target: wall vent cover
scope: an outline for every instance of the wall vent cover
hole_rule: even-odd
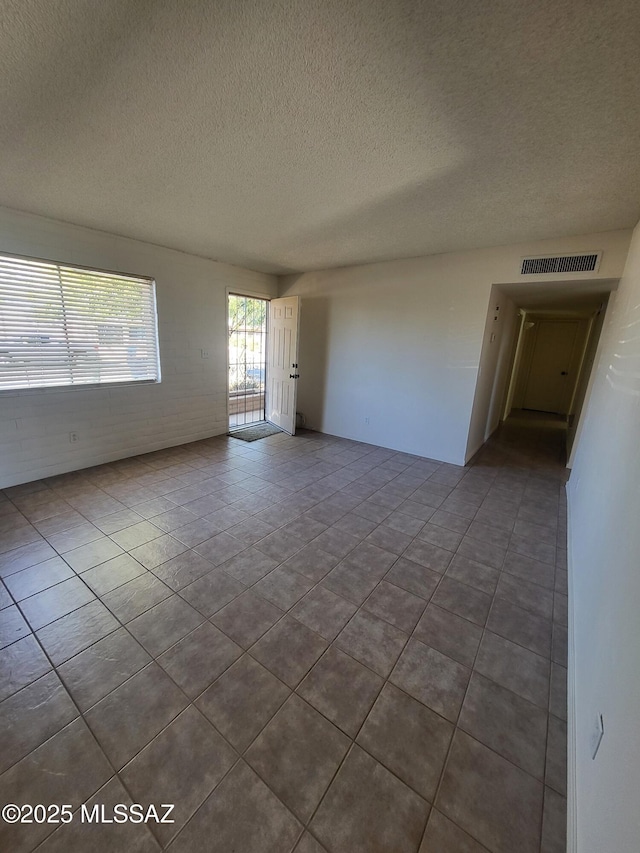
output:
[[[602,252],[593,253],[524,258],[522,261],[520,275],[557,274],[583,272],[594,272],[598,270]]]

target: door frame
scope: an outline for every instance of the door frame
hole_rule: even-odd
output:
[[[226,401],[225,405],[226,417],[226,433],[230,431],[229,423],[230,417],[230,408],[229,403],[230,399],[229,378],[230,361],[229,360],[229,341],[228,330],[229,308],[229,297],[232,295],[249,298],[258,299],[270,303],[275,297],[264,293],[227,286],[225,289],[225,312],[224,316],[225,324],[225,352],[226,374]],[[266,334],[265,343],[268,348],[269,324],[269,310],[266,311]],[[265,390],[266,392],[267,371],[268,367],[265,363]]]
[[[531,381],[534,363],[538,354],[538,342],[541,326],[545,324],[554,326],[565,325],[570,325],[575,327],[566,371],[572,378],[573,385],[577,382],[576,361],[576,354],[580,347],[580,337],[584,331],[581,321],[577,318],[566,317],[566,319],[554,318],[542,318],[535,320],[530,351],[528,354],[526,376],[523,381],[522,392],[522,408],[527,409],[531,408],[525,405],[529,391],[529,385]],[[563,390],[561,407],[568,411],[562,412],[552,409],[530,409],[536,411],[555,413],[568,418],[570,411],[570,405],[573,398],[573,386],[565,386]]]
[[[550,312],[529,310],[524,312],[521,329],[522,345],[519,344],[519,364],[514,363],[512,376],[513,392],[508,402],[510,407],[523,408],[524,401],[535,352],[539,323],[561,323],[576,322],[578,326],[576,337],[573,348],[569,367],[573,376],[571,391],[567,393],[567,402],[568,410],[565,417],[570,416],[575,398],[575,393],[580,376],[586,342],[590,326],[590,317],[579,313],[575,315]],[[527,334],[532,328],[527,328],[529,323],[535,324],[534,333],[527,341]]]

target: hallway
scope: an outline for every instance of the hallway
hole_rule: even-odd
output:
[[[0,498],[0,799],[5,803],[72,804],[75,819],[67,825],[0,823],[0,847],[20,851],[151,850],[284,853],[565,853],[567,588],[564,431],[515,418],[504,424],[467,469],[308,431],[294,438],[281,434],[250,444],[219,437],[9,489]],[[173,823],[83,825],[80,805],[174,803]]]

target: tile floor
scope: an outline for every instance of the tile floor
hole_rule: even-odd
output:
[[[462,468],[318,434],[277,435],[250,445],[224,436],[10,489],[0,499],[0,802],[72,805],[72,823],[0,824],[0,848],[18,851],[191,851],[255,853],[559,853],[565,849],[566,677],[567,592],[561,432],[506,424],[469,467]],[[132,804],[175,803],[174,823],[82,824],[81,804]]]

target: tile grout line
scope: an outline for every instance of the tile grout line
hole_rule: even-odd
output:
[[[380,585],[385,578],[386,578],[388,574],[393,568],[402,555],[394,554],[392,555],[396,558],[395,559],[391,565],[387,570],[383,576],[378,580],[375,586],[372,591],[368,594],[364,601],[358,605],[358,610],[357,608],[356,612],[352,618],[348,621],[344,627],[346,627],[355,616],[358,613],[364,608],[367,613],[365,606],[366,602],[370,596]],[[425,608],[423,608],[423,613],[424,611],[435,594],[447,572],[446,568],[445,571],[441,573],[440,578],[436,587],[433,591],[429,599],[423,599],[421,600],[426,601]],[[314,586],[313,586],[300,598],[303,598],[310,593],[320,585],[326,577],[326,574],[329,574],[332,570],[331,568],[325,575],[316,582]],[[278,620],[277,621],[272,627],[275,627],[284,617],[286,615],[290,614],[290,612],[296,605],[301,599],[299,599],[291,605],[288,609],[283,612],[283,616]],[[287,557],[279,563],[268,573],[263,577],[267,577],[271,572],[275,571],[283,566],[290,557]],[[357,545],[354,545],[352,549],[340,559],[337,565],[339,565],[348,555],[352,551],[356,548],[357,548],[360,543],[361,545],[364,540],[365,542],[366,536],[363,540],[362,538]],[[364,724],[364,722],[366,721],[366,717],[365,717],[365,721],[363,721],[358,732],[352,740],[352,745],[349,749],[347,755],[350,754],[350,753],[352,749],[359,732]],[[403,647],[403,651],[405,649],[407,644],[413,635],[416,626],[414,626],[413,630],[409,633],[407,635],[407,639]],[[379,488],[384,488],[385,485],[400,476],[404,473],[404,471],[400,471],[396,473],[395,477],[388,481]],[[414,543],[418,537],[420,531],[419,531],[414,535],[412,537],[410,543],[405,547],[410,547],[410,545]],[[393,627],[397,627],[383,617],[377,616],[377,614],[372,614],[376,616],[376,618],[381,619],[387,624],[393,625]],[[210,622],[211,617],[208,617],[203,613],[200,614],[204,617],[204,621],[199,624],[204,624],[207,622],[211,623]],[[167,587],[171,590],[171,594],[180,596],[180,590],[176,590],[171,587]],[[219,569],[223,572],[225,570],[220,567],[224,564],[213,565],[212,563],[212,572],[214,568],[215,569]],[[381,690],[383,689],[389,679],[389,674],[390,676],[393,671],[393,666],[391,671],[384,681]],[[302,550],[313,542],[315,540],[311,540],[308,542],[304,543],[304,545],[298,550]],[[247,589],[250,589],[261,581],[264,578],[260,578],[260,579],[254,582],[251,586],[247,587]],[[403,498],[403,500],[401,503],[409,499],[413,493],[414,492],[411,492]],[[149,569],[145,566],[143,566],[144,569],[152,574],[154,574],[153,569]],[[124,629],[127,630],[129,636],[133,636],[128,630],[126,627],[126,624],[122,623],[121,622],[121,626],[126,628]],[[250,646],[249,649],[243,649],[243,654],[250,654]],[[183,637],[170,647],[171,649],[185,638]],[[386,519],[383,519],[383,521],[378,523],[376,527],[379,527],[384,524],[384,523]],[[390,514],[393,514],[394,512],[398,511],[398,507],[395,507],[397,508],[392,509]],[[335,640],[335,637],[333,641],[329,641],[329,646],[328,644],[327,649],[330,648],[330,647]],[[333,492],[333,496],[334,495],[338,492],[342,491],[342,489],[338,489]],[[317,503],[321,503],[322,501],[327,499],[328,498],[323,498],[318,501],[315,502]],[[280,529],[290,522],[285,522],[280,528],[276,528],[277,530]],[[485,621],[485,626],[483,629],[483,637],[486,630],[486,619]],[[366,664],[362,664],[362,663],[363,662],[359,661],[357,662],[361,665],[363,665],[367,668],[369,668]],[[427,476],[426,480],[423,480],[424,484],[428,482],[429,478]],[[397,661],[402,654],[403,652],[401,651],[396,660]],[[246,550],[246,547],[253,547],[253,544],[256,544],[254,543],[251,544],[245,547]],[[492,600],[495,600],[495,590],[493,595]],[[193,704],[195,700],[189,700],[191,705],[192,704]],[[139,643],[140,642],[136,639],[138,638],[133,637],[135,641]],[[257,638],[259,639],[255,641],[253,645],[254,645],[258,642],[260,638]],[[326,652],[326,649],[322,656],[318,659],[319,661]],[[157,662],[157,658],[153,657],[154,662]],[[98,599],[101,599],[101,596],[98,596],[94,593]],[[455,485],[452,488],[452,492],[457,486]],[[373,701],[372,708],[373,706],[377,700],[377,699]],[[463,476],[458,482],[459,485],[459,482],[464,478],[464,474]],[[308,626],[304,626],[309,630],[313,630],[314,629],[309,629]],[[194,632],[190,632],[184,636],[189,636],[189,634]],[[423,523],[422,527],[424,527],[424,524],[428,523],[428,519],[427,522]],[[303,680],[305,676],[303,676],[299,683]],[[361,503],[367,500],[369,499],[365,498],[364,501],[361,501]],[[159,535],[163,535],[165,533],[164,531]],[[315,662],[310,668],[311,669],[314,665],[315,667]],[[54,666],[54,669],[57,674],[57,670]],[[125,504],[124,506],[128,509],[131,507],[127,507]],[[474,589],[476,588],[471,586],[470,588]],[[477,515],[478,508],[476,509],[476,513]],[[166,535],[170,535],[171,532],[169,531],[170,532]],[[457,552],[452,552],[450,553],[454,554]],[[326,637],[322,639],[326,641]],[[377,697],[379,697],[379,693],[378,691]],[[142,612],[149,612],[149,610],[145,611]],[[346,652],[347,656],[350,653]],[[309,669],[305,675],[307,674],[310,670]],[[255,737],[259,737],[260,732],[257,736]],[[360,504],[355,505],[359,507]],[[412,466],[406,466],[409,468]],[[240,498],[241,501],[244,498]],[[229,504],[230,507],[233,504]],[[329,525],[330,528],[333,525]],[[294,552],[298,554],[298,551]],[[402,589],[402,586],[398,588]],[[212,617],[215,614],[211,614]],[[271,631],[271,628],[267,629]],[[189,699],[188,695],[186,699]],[[20,608],[19,608],[21,613],[22,612]],[[464,536],[466,534],[463,534],[463,538]],[[85,585],[89,586],[87,585],[85,581]],[[476,658],[477,656],[477,651],[476,653]],[[356,482],[357,480],[356,481],[352,481],[352,482]],[[251,517],[256,514],[253,514]],[[485,492],[485,496],[486,498],[486,494]],[[391,528],[389,529],[393,529],[395,528]],[[477,541],[481,541],[483,540],[479,540]],[[505,548],[505,552],[506,554],[506,550]],[[393,552],[389,552],[387,553],[391,553]],[[155,567],[153,568],[157,568],[159,567]],[[501,572],[502,574],[502,570],[500,570]],[[76,576],[78,576],[77,574],[76,572]],[[406,694],[404,695],[408,695],[410,694]],[[458,713],[458,717],[459,719],[459,715]],[[158,576],[153,575],[156,577]],[[197,630],[197,627],[196,629],[193,630]],[[267,632],[264,633],[268,633],[268,630]],[[408,470],[406,469],[405,469],[403,470]],[[329,475],[327,476],[332,476],[330,475]],[[361,476],[366,476],[364,475],[363,475]],[[359,478],[358,478],[356,479],[361,479]],[[307,488],[305,487],[304,487],[302,488]],[[422,488],[420,487],[419,487],[417,488]],[[175,506],[180,506],[178,505],[177,505]],[[193,550],[191,549],[190,549],[188,550]],[[295,556],[293,555],[292,555],[290,556]],[[421,565],[419,564],[418,564],[416,565]],[[295,569],[292,570],[295,571]],[[463,582],[462,582],[460,583],[465,583]],[[187,585],[186,585],[184,586],[189,586]],[[186,600],[184,599],[183,599],[181,600]],[[192,605],[191,605],[189,606],[194,606]],[[148,609],[153,609],[151,608],[150,608]],[[293,617],[291,618],[296,618],[294,617]],[[344,630],[344,629],[345,628],[341,629]],[[265,634],[261,635],[264,636],[264,635]],[[105,636],[110,636],[108,635],[107,635]],[[102,638],[100,639],[105,639],[103,638]],[[97,641],[95,642],[100,642],[98,641]],[[345,651],[343,650],[342,650],[340,651]],[[209,689],[207,688],[206,688],[204,689]],[[436,712],[435,712],[433,713],[438,713]],[[397,777],[395,778],[400,778],[398,777]],[[408,784],[406,783],[405,783],[403,784]],[[327,788],[328,791],[328,788],[330,785]],[[355,506],[354,509],[356,508]],[[388,517],[389,513],[387,516]],[[474,660],[475,662],[475,657]],[[227,671],[226,669],[225,672]],[[468,684],[467,687],[468,689]],[[465,694],[466,696],[466,691]],[[456,726],[457,728],[457,723]],[[247,749],[249,748],[248,746]],[[345,758],[346,760],[346,755]]]

